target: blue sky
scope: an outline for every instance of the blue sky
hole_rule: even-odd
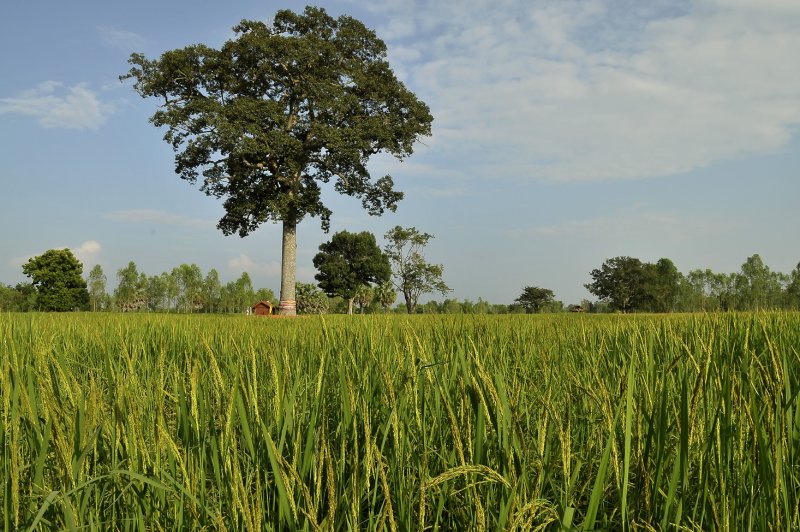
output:
[[[725,272],[737,271],[747,257],[757,252],[772,269],[788,273],[800,260],[797,235],[800,229],[800,75],[796,53],[800,46],[800,3],[795,0],[597,1],[464,0],[459,3],[412,0],[343,0],[318,3],[334,15],[346,13],[363,21],[388,43],[390,62],[398,76],[432,108],[434,133],[403,163],[381,157],[371,162],[374,176],[389,172],[406,195],[397,212],[370,218],[357,200],[325,192],[333,213],[332,230],[373,231],[379,238],[394,225],[412,226],[434,235],[427,258],[443,264],[454,297],[510,303],[527,284],[550,288],[567,304],[588,296],[589,272],[614,255],[631,255],[650,262],[669,256],[682,272],[706,267]],[[3,8],[0,32],[0,283],[13,284],[25,280],[20,267],[29,257],[55,247],[71,247],[88,269],[100,263],[114,285],[115,271],[134,259],[142,272],[157,274],[185,262],[217,269],[225,282],[248,270],[257,287],[279,288],[280,225],[267,224],[247,238],[226,237],[214,226],[223,213],[221,204],[175,176],[171,150],[148,120],[158,102],[139,98],[118,76],[128,71],[127,59],[134,50],[153,58],[166,50],[201,42],[217,47],[233,35],[231,29],[242,18],[270,20],[278,8],[302,9],[305,3],[245,0],[213,3],[144,1],[136,2],[13,2]],[[325,236],[317,219],[305,219],[298,230],[298,279],[313,281],[312,257]]]

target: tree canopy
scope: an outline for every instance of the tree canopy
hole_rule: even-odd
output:
[[[48,311],[58,311],[87,310],[89,305],[89,295],[86,282],[82,277],[83,266],[68,248],[58,250],[49,250],[39,256],[31,258],[22,268],[24,274],[32,279],[32,284],[36,291],[36,305],[39,310]]]
[[[514,301],[524,307],[527,313],[537,313],[554,301],[555,296],[553,291],[551,290],[534,286],[525,286],[521,295]]]
[[[636,309],[643,299],[644,295],[643,284],[644,279],[643,264],[638,258],[624,256],[607,259],[600,268],[592,270],[591,275],[593,282],[585,285],[588,290],[603,301],[608,301],[613,309],[626,312]]]
[[[320,185],[332,181],[337,192],[358,198],[371,215],[380,215],[387,209],[394,211],[403,194],[395,190],[391,175],[373,180],[366,163],[371,156],[385,151],[401,159],[411,154],[417,138],[430,135],[432,118],[428,108],[396,78],[386,59],[386,44],[359,21],[346,15],[335,19],[321,9],[308,6],[301,15],[285,9],[277,12],[271,25],[258,21],[244,20],[234,28],[235,36],[218,49],[201,44],[165,52],[154,61],[136,52],[129,61],[133,68],[121,79],[135,79],[134,89],[143,97],[157,97],[163,102],[150,120],[155,126],[168,128],[164,138],[175,150],[175,172],[192,184],[202,178],[201,191],[224,200],[225,214],[217,225],[224,233],[245,236],[267,221],[283,222],[281,299],[285,313],[293,313],[296,270],[296,225],[306,216],[319,216],[326,232],[332,212],[323,204]]]
[[[352,303],[361,285],[378,284],[389,280],[391,276],[391,268],[388,257],[384,255],[377,243],[374,234],[367,232],[353,233],[342,231],[334,234],[331,240],[320,245],[318,254],[313,258],[313,262],[318,271],[315,277],[319,283],[320,288],[330,296],[339,296],[348,300],[348,313],[352,315]]]
[[[419,299],[420,295],[436,291],[444,295],[452,290],[442,281],[443,269],[442,264],[428,264],[423,254],[423,249],[434,236],[427,233],[419,232],[415,227],[407,228],[398,226],[387,232],[384,237],[388,243],[385,247],[385,252],[393,266],[393,282],[396,287],[404,296],[408,314],[414,313]]]

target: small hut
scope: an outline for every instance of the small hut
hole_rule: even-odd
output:
[[[251,307],[252,315],[263,316],[272,315],[274,311],[275,307],[270,301],[262,300],[257,303]]]

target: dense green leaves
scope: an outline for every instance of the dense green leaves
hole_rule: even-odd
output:
[[[603,300],[609,301],[612,308],[624,312],[637,309],[641,306],[646,296],[645,288],[646,276],[643,263],[636,258],[622,256],[606,260],[601,267],[592,271],[591,276],[594,282],[584,285],[591,293]]]
[[[36,291],[36,309],[47,311],[61,311],[86,310],[89,305],[89,295],[86,282],[82,277],[83,266],[79,260],[67,249],[49,250],[39,256],[31,258],[22,268],[24,274],[32,279],[32,284]]]
[[[318,271],[315,277],[319,283],[320,288],[330,296],[339,296],[350,301],[348,313],[352,313],[352,302],[361,286],[380,283],[388,281],[391,275],[391,268],[388,257],[384,255],[377,243],[374,234],[367,232],[353,233],[342,231],[333,235],[330,241],[322,243],[319,247],[320,252],[314,257],[313,262]]]
[[[534,313],[538,312],[554,301],[554,294],[552,290],[542,288],[533,286],[526,286],[519,297],[515,299],[515,302],[523,306],[527,313]]]
[[[739,271],[728,274],[699,269],[691,270],[685,275],[681,274],[671,260],[663,258],[654,263],[646,263],[632,257],[617,257],[606,261],[601,268],[592,271],[593,282],[584,286],[609,305],[612,310],[627,311],[666,312],[676,311],[755,310],[787,308],[800,308],[800,298],[796,297],[798,283],[794,278],[800,278],[796,270],[790,275],[772,271],[756,253],[746,259]]]

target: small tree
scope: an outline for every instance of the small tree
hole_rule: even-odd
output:
[[[31,258],[22,268],[24,274],[30,278],[36,291],[36,304],[39,309],[45,311],[59,311],[86,310],[89,305],[89,295],[86,282],[82,277],[83,266],[68,248],[59,250],[49,250],[39,256]]]
[[[388,242],[385,248],[385,252],[393,265],[393,282],[395,286],[404,296],[408,314],[414,313],[421,294],[438,292],[444,295],[452,290],[442,281],[443,266],[439,264],[431,264],[427,263],[422,252],[433,236],[426,233],[420,233],[415,227],[407,228],[397,226],[383,236]]]
[[[369,306],[372,302],[374,298],[374,291],[372,287],[368,285],[364,284],[359,287],[356,291],[354,297],[354,301],[359,307],[359,311],[362,315],[364,312],[364,308]]]
[[[206,276],[203,282],[203,299],[206,312],[218,312],[221,299],[221,289],[222,287],[218,272],[215,268],[212,268]]]
[[[328,310],[328,299],[326,295],[315,286],[309,283],[297,283],[297,311],[301,314],[325,314]]]
[[[387,313],[397,298],[397,293],[391,282],[382,282],[374,288],[374,297],[384,310],[384,313]]]
[[[525,308],[526,313],[537,313],[543,310],[553,303],[554,299],[554,294],[552,290],[547,289],[534,286],[526,286],[520,296],[513,301],[521,305]]]
[[[117,272],[118,285],[114,292],[114,297],[117,308],[123,311],[136,310],[144,306],[146,299],[146,286],[142,284],[142,280],[134,261],[130,261],[128,265],[124,268],[119,269]]]
[[[374,235],[368,232],[354,233],[343,231],[333,235],[331,241],[319,245],[320,252],[313,259],[314,266],[320,271],[315,277],[319,283],[320,288],[330,296],[340,296],[348,301],[348,314],[352,314],[354,299],[360,286],[388,281],[391,275],[391,267],[388,259],[381,251],[376,242]]]
[[[87,281],[88,289],[91,303],[92,311],[97,311],[99,306],[102,304],[106,296],[106,287],[107,279],[101,266],[98,264],[93,267],[88,276]]]
[[[165,52],[154,61],[138,53],[130,57],[131,70],[121,79],[135,79],[134,89],[143,97],[156,97],[163,103],[150,120],[157,127],[167,126],[165,140],[175,149],[175,172],[193,184],[202,175],[202,192],[223,200],[226,213],[217,224],[226,236],[237,232],[243,238],[266,221],[280,221],[283,225],[281,289],[282,313],[294,314],[296,275],[296,227],[307,216],[319,216],[326,232],[332,212],[322,203],[321,185],[335,180],[334,191],[359,198],[370,214],[379,215],[386,209],[394,211],[403,194],[395,190],[390,175],[373,181],[367,166],[369,157],[385,152],[401,159],[410,155],[418,137],[430,135],[432,118],[428,108],[396,78],[386,59],[386,45],[375,33],[348,15],[334,19],[321,8],[307,7],[301,15],[285,9],[277,12],[271,25],[243,19],[234,29],[235,35],[218,49],[199,44]]]

